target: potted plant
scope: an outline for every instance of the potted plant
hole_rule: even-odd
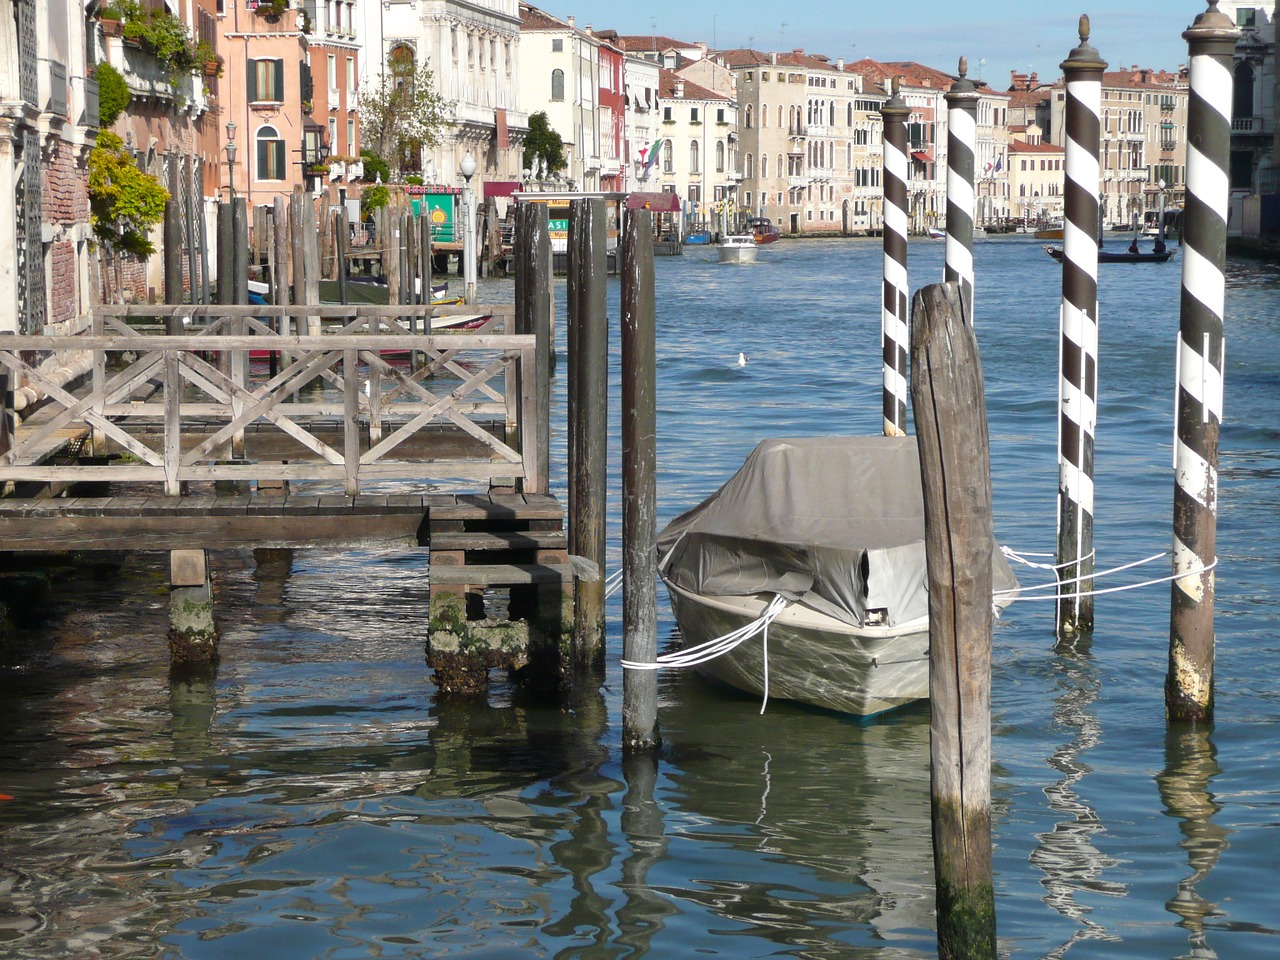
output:
[[[260,0],[253,9],[255,14],[262,16],[271,22],[278,20],[283,13],[289,9],[290,5],[289,0]]]
[[[123,14],[116,6],[104,6],[98,13],[98,20],[103,32],[104,37],[116,37],[121,36],[123,28],[122,26]]]
[[[224,60],[208,41],[202,40],[195,45],[195,58],[201,65],[203,75],[211,77],[221,77],[224,69]]]

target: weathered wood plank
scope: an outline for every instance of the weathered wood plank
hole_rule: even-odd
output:
[[[437,549],[455,551],[545,550],[558,550],[563,551],[567,549],[567,538],[563,532],[447,532],[438,532],[433,528],[430,537],[430,546],[434,554]],[[568,562],[563,557],[558,562]]]
[[[429,565],[428,578],[433,585],[470,584],[481,586],[497,586],[554,583],[560,583],[573,577],[568,564],[546,565],[487,564],[469,564],[461,566]]]

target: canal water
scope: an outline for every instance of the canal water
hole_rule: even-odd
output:
[[[11,958],[695,957],[924,958],[935,955],[928,788],[928,709],[922,704],[866,722],[726,693],[687,675],[661,678],[662,750],[655,762],[620,755],[620,597],[610,602],[609,666],[601,686],[553,709],[499,683],[483,704],[438,700],[424,667],[425,553],[306,551],[287,565],[236,554],[215,557],[224,659],[212,683],[168,685],[164,557],[112,557],[56,571],[52,589],[0,656],[0,958]],[[1016,603],[995,632],[993,775],[996,894],[1001,955],[1017,958],[1270,958],[1280,953],[1280,787],[1280,614],[1276,536],[1280,502],[1280,272],[1274,264],[1230,264],[1219,538],[1216,724],[1170,730],[1162,717],[1169,600],[1167,583],[1098,597],[1093,641],[1055,651],[1051,602]],[[804,241],[763,248],[755,266],[722,266],[700,249],[657,262],[660,515],[667,519],[713,490],[763,436],[878,432],[880,426],[879,247],[875,241]],[[1172,399],[1180,262],[1101,268],[1100,406],[1096,462],[1098,569],[1165,552],[1170,544]],[[998,537],[1019,551],[1053,552],[1059,267],[1024,237],[977,242],[977,325],[987,386]],[[913,286],[942,277],[942,244],[916,241],[910,249]],[[1115,587],[1167,574],[1168,558],[1099,581]],[[557,426],[557,485],[563,490],[563,425]],[[495,282],[484,296],[510,298],[510,286]],[[617,463],[617,373],[611,409]],[[616,475],[610,529],[620,528]],[[1044,581],[1039,570],[1020,571],[1024,585]],[[675,631],[664,606],[661,641]]]

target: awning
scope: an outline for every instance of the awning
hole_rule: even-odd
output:
[[[933,161],[933,157],[928,152],[918,151],[911,154],[914,159],[923,163],[929,163]]]
[[[485,181],[482,186],[483,194],[484,198],[499,197],[508,197],[522,190],[521,181]]]
[[[672,192],[634,192],[628,195],[626,202],[626,209],[649,209],[656,212],[680,212],[680,199],[678,195]]]

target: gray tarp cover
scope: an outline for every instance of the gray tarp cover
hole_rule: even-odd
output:
[[[871,437],[776,439],[761,442],[729,481],[700,505],[673,520],[658,537],[663,573],[678,586],[703,595],[739,596],[766,593],[782,594],[849,624],[862,625],[868,610],[884,610],[891,626],[928,614],[923,505],[916,438]],[[1003,555],[992,545],[995,590],[1014,588],[1017,583]]]

